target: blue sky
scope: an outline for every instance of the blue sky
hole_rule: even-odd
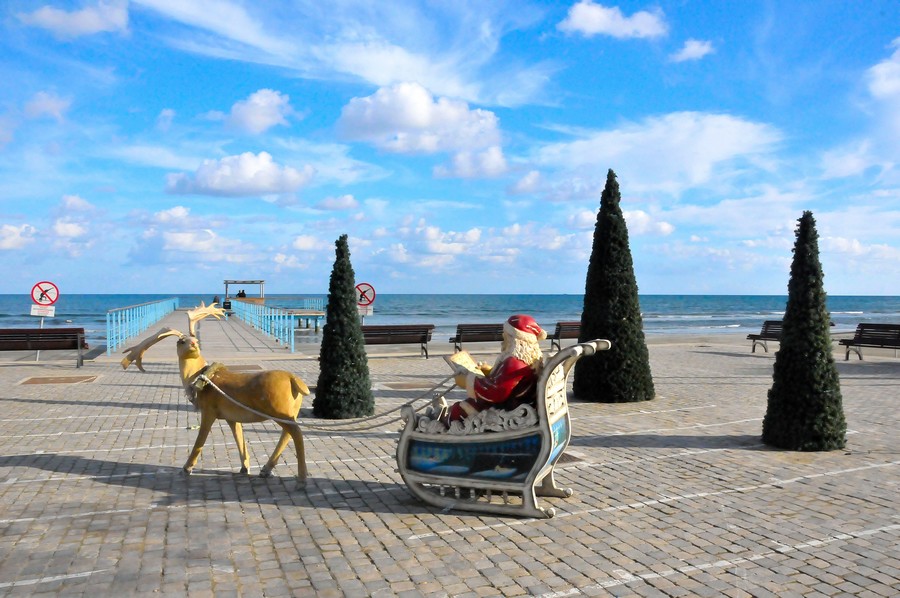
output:
[[[0,293],[27,293],[40,279],[56,282],[62,293],[216,293],[226,279],[265,279],[267,293],[325,293],[339,235],[347,234],[357,281],[371,283],[379,293],[582,293],[599,199],[608,168],[618,174],[640,293],[785,294],[797,220],[806,209],[816,216],[827,293],[900,295],[900,1],[665,1],[649,3],[457,1],[443,2],[156,0],[60,2],[9,0],[0,10],[0,258],[4,265]]]

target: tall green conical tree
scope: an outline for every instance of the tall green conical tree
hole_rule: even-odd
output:
[[[644,334],[627,228],[620,206],[621,195],[615,173],[609,169],[595,228],[592,251],[587,274],[579,341],[603,338],[611,341],[612,349],[579,360],[575,366],[573,383],[574,395],[581,399],[599,402],[634,402],[654,399],[655,393]]]
[[[342,235],[336,242],[336,258],[330,278],[326,318],[320,350],[319,364],[320,368],[313,404],[313,411],[316,416],[333,419],[343,419],[374,415],[374,399],[372,393],[367,359],[358,311],[354,272],[350,260],[347,235]]]
[[[767,444],[788,450],[817,451],[841,449],[845,446],[846,424],[843,410],[839,379],[834,360],[830,329],[830,316],[826,307],[826,294],[823,288],[823,274],[819,258],[818,237],[812,212],[805,211],[799,220],[788,288],[788,297],[779,349],[775,356],[773,384],[768,393],[768,402],[763,424],[762,440]]]

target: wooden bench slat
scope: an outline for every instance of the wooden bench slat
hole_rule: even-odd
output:
[[[768,320],[763,323],[760,333],[756,334],[748,334],[747,339],[753,341],[751,353],[755,353],[757,344],[763,346],[764,350],[768,353],[767,341],[776,341],[780,342],[782,334],[783,324],[783,320]]]
[[[421,352],[428,358],[427,342],[431,341],[434,328],[434,324],[407,324],[403,325],[362,325],[362,330],[365,344],[412,344],[419,343]]]
[[[577,339],[580,333],[581,323],[580,321],[561,321],[557,323],[553,334],[549,336],[551,343],[551,351],[554,347],[558,350],[561,348],[560,339]]]
[[[450,338],[448,341],[454,343],[454,350],[461,351],[463,342],[478,342],[501,341],[502,339],[504,324],[458,324],[455,336]]]
[[[85,338],[84,328],[47,328],[39,329],[8,328],[0,330],[0,351],[29,351],[52,350],[78,350],[78,355],[75,367],[81,367],[83,363],[83,350],[88,348]]]
[[[886,348],[900,349],[900,324],[882,323],[859,323],[852,339],[841,339],[838,344],[846,347],[845,360],[849,360],[850,351],[856,352],[860,361],[862,358],[861,347]]]

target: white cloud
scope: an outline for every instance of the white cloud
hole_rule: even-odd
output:
[[[69,108],[71,104],[71,100],[62,98],[55,94],[42,91],[35,94],[32,98],[25,106],[25,115],[31,119],[35,119],[47,116],[51,117],[61,122],[64,118],[64,114]]]
[[[357,209],[359,205],[358,201],[350,194],[334,197],[327,197],[317,204],[316,207],[323,210],[342,210]]]
[[[297,250],[310,252],[324,249],[328,247],[328,243],[314,236],[308,235],[301,235],[296,237],[292,243],[292,247]]]
[[[317,181],[336,181],[343,186],[365,181],[374,181],[386,178],[390,173],[385,169],[373,163],[364,162],[351,157],[351,145],[335,143],[315,143],[305,139],[297,138],[291,138],[287,139],[279,138],[275,142],[283,155],[291,155],[292,161],[309,164],[314,168]]]
[[[635,210],[631,211],[623,211],[623,215],[627,223],[629,234],[638,235],[657,235],[666,236],[674,232],[675,227],[669,223],[655,218],[649,214],[641,210]]]
[[[830,151],[824,153],[821,160],[822,176],[828,179],[853,176],[863,174],[865,170],[879,162],[872,152],[872,143],[868,140],[864,140],[853,145],[847,146]]]
[[[0,250],[4,250],[21,249],[34,241],[34,237],[36,230],[33,226],[26,224],[18,226],[4,224],[0,226]]]
[[[93,210],[94,206],[89,202],[77,195],[64,195],[62,198],[62,207],[67,211],[85,212]]]
[[[445,98],[434,98],[429,91],[417,83],[400,83],[389,87],[383,87],[371,96],[353,99],[343,108],[339,126],[344,134],[350,139],[366,141],[388,151],[402,153],[432,153],[444,151],[473,150],[497,145],[500,140],[498,120],[493,112],[480,109],[470,110],[467,102]]]
[[[714,52],[714,47],[710,41],[705,41],[692,39],[688,39],[680,50],[674,54],[670,55],[669,60],[676,63],[688,61],[698,60]]]
[[[512,195],[517,195],[533,193],[538,190],[541,182],[541,175],[539,171],[535,170],[531,170],[514,184],[508,188],[507,192]]]
[[[265,3],[228,4],[214,0],[132,0],[137,5],[159,12],[163,17],[187,26],[165,40],[179,49],[220,59],[272,65],[298,76],[316,80],[361,81],[379,88],[414,80],[436,93],[475,102],[509,106],[527,103],[540,94],[557,65],[550,60],[496,60],[505,34],[536,25],[543,16],[540,8],[510,2],[444,3],[436,11],[405,2],[373,3],[355,1],[335,3],[324,10],[317,3],[299,2],[286,4],[271,17]]]
[[[890,46],[896,48],[890,57],[870,68],[866,73],[869,93],[876,102],[879,118],[876,131],[873,135],[879,143],[879,153],[895,164],[900,158],[896,140],[900,132],[900,38],[896,38]]]
[[[570,215],[567,219],[567,224],[572,228],[578,230],[583,230],[594,229],[596,224],[597,214],[596,212],[588,210],[583,210]]]
[[[233,128],[255,134],[261,133],[276,125],[289,125],[287,117],[295,113],[290,105],[288,96],[270,89],[260,89],[245,100],[237,102],[232,106],[230,114],[227,119],[227,124]]]
[[[574,141],[549,144],[539,150],[536,159],[540,164],[578,172],[605,173],[609,165],[615,165],[617,176],[627,178],[631,191],[661,191],[678,195],[686,189],[709,183],[715,172],[738,161],[758,159],[771,152],[782,134],[772,126],[728,115],[691,112],[679,112],[624,125],[617,129],[583,133],[582,138]],[[571,193],[591,192],[595,182],[576,174],[574,178],[579,181]]]
[[[500,147],[492,146],[481,152],[460,152],[453,156],[451,167],[439,166],[434,169],[435,176],[442,177],[475,178],[487,178],[496,177],[506,172],[507,166],[505,158]]]
[[[868,87],[871,94],[874,98],[882,100],[900,96],[900,38],[896,38],[891,45],[897,48],[889,58],[868,69],[867,74]]]
[[[229,239],[220,236],[210,229],[201,230],[167,231],[163,231],[161,235],[163,242],[163,250],[179,254],[188,253],[195,253],[204,254],[204,259],[210,259],[218,261],[226,260],[226,254],[236,259],[239,255],[239,244],[235,244]]]
[[[220,160],[205,160],[193,175],[182,173],[167,174],[166,192],[178,194],[196,194],[233,197],[288,193],[296,191],[310,181],[314,173],[313,168],[307,165],[301,170],[276,164],[267,152],[256,154],[248,152],[239,155],[226,157]]]
[[[656,10],[652,12],[644,11],[639,11],[628,17],[624,15],[619,7],[608,7],[595,3],[590,0],[582,0],[570,8],[566,18],[557,26],[559,30],[569,33],[579,33],[587,37],[600,34],[607,35],[620,39],[633,38],[651,38],[667,35],[668,28],[661,10]]]
[[[103,32],[127,32],[128,24],[128,3],[124,0],[106,2],[101,0],[94,5],[70,12],[45,5],[32,13],[18,15],[19,19],[26,24],[49,30],[55,37],[62,39],[71,39]]]
[[[190,209],[183,206],[175,206],[175,207],[155,213],[153,216],[153,220],[158,223],[165,224],[170,224],[174,223],[181,224],[185,224],[188,222],[190,215]]]
[[[426,226],[419,229],[418,231],[427,251],[436,254],[460,255],[472,252],[472,246],[480,240],[482,231],[478,227],[462,232],[448,231],[446,232],[435,226]]]
[[[900,249],[886,244],[872,244],[868,245],[864,244],[857,239],[850,239],[842,237],[824,237],[822,240],[822,250],[845,255],[849,257],[860,258],[864,257],[879,260],[896,262],[900,263]]]
[[[171,109],[163,109],[156,118],[156,125],[157,129],[164,132],[168,131],[173,123],[176,112]]]
[[[305,269],[309,267],[310,263],[307,261],[301,261],[297,256],[284,254],[285,253],[276,253],[272,260],[276,265],[276,272],[282,268],[297,269]]]
[[[188,2],[181,0],[132,0],[137,4],[160,13],[169,18],[225,38],[223,43],[206,35],[195,38],[189,36],[171,40],[175,44],[185,49],[217,57],[255,62],[263,59],[265,55],[269,55],[269,62],[277,58],[277,64],[282,65],[290,57],[297,55],[299,48],[297,44],[268,30],[243,7],[235,3],[218,0],[195,0]]]
[[[83,236],[88,232],[84,225],[64,219],[60,219],[55,221],[53,228],[54,233],[60,237],[71,239]]]

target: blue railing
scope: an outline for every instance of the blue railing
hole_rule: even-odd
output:
[[[107,354],[111,355],[127,339],[137,335],[179,307],[179,299],[175,297],[169,299],[109,310],[106,315]]]
[[[236,299],[232,303],[232,310],[235,316],[260,331],[273,337],[286,348],[290,349],[291,353],[295,351],[294,342],[294,330],[296,326],[296,315],[286,309],[247,302]]]

